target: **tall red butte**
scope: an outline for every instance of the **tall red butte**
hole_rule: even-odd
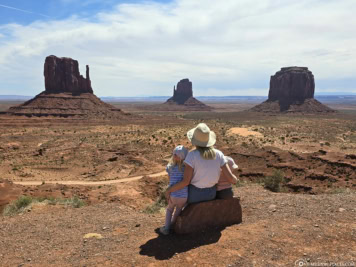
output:
[[[315,83],[313,73],[306,67],[298,67],[294,66],[282,68],[275,75],[271,76],[269,93],[266,101],[252,108],[251,111],[262,112],[287,112],[291,113],[295,112],[310,113],[321,113],[336,112],[315,99],[314,100]]]
[[[209,111],[213,109],[210,107],[193,97],[192,82],[187,79],[188,78],[180,80],[177,84],[177,87],[173,89],[173,96],[170,98],[162,105],[160,106],[167,108],[169,111],[169,109],[186,110],[186,111],[193,110],[204,110]]]
[[[35,116],[76,117],[107,119],[121,119],[125,114],[119,109],[102,101],[94,95],[89,74],[89,65],[86,66],[86,78],[79,74],[79,66],[78,61],[66,57],[60,58],[52,55],[45,58],[44,66],[45,90],[30,100],[21,105],[10,108],[5,114],[14,115],[23,115],[29,117]]]

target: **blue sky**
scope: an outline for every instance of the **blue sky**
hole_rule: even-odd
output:
[[[70,57],[79,61],[81,73],[85,74],[85,65],[89,64],[94,92],[100,96],[115,96],[170,95],[173,87],[180,79],[189,78],[193,83],[193,95],[268,95],[269,78],[282,67],[295,65],[308,67],[313,72],[316,82],[316,93],[339,92],[356,93],[356,2],[352,0],[231,0],[218,1],[196,0],[155,1],[71,0],[0,0],[0,94],[35,95],[44,90],[43,65],[46,56],[53,54],[60,57]]]

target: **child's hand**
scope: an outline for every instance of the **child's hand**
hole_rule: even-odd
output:
[[[169,201],[170,195],[170,191],[169,193],[168,188],[165,192],[165,197],[167,201],[168,203]]]

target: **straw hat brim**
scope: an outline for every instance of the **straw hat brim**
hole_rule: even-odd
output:
[[[209,147],[213,146],[216,142],[216,134],[212,131],[209,132],[209,139],[207,142],[203,142],[198,140],[194,138],[194,131],[195,131],[197,127],[195,127],[187,132],[187,137],[188,139],[192,144],[193,145],[201,147]]]

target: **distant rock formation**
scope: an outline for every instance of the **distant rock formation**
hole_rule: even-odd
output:
[[[314,96],[315,86],[314,77],[311,71],[309,71],[307,67],[300,67],[294,66],[282,68],[275,75],[271,76],[269,93],[266,101],[252,108],[251,111],[264,112],[304,112],[308,113],[331,112],[336,112],[313,98]]]
[[[89,67],[90,66],[86,65],[86,78],[80,75],[78,62],[79,61],[64,57],[62,59],[52,55],[47,57],[46,57],[44,66],[45,86],[45,93],[70,93],[74,94],[89,93],[93,93],[93,92],[89,75]]]
[[[26,116],[29,117],[35,116],[39,117],[44,116],[67,117],[81,117],[99,119],[122,119],[123,115],[127,115],[119,109],[102,101],[94,95],[91,85],[89,74],[89,66],[86,66],[86,78],[79,74],[79,70],[78,61],[66,57],[61,58],[51,55],[46,58],[44,66],[45,90],[34,98],[18,106],[12,107],[4,113],[10,115]]]
[[[193,97],[192,84],[193,83],[188,80],[190,79],[183,79],[179,81],[177,85],[177,89],[176,90],[174,85],[173,93],[173,97],[168,100],[169,101],[170,100],[177,103],[177,104],[184,105],[185,102],[191,97]]]
[[[171,107],[167,109],[188,110],[210,110],[213,108],[206,105],[200,101],[193,97],[192,82],[187,79],[183,79],[178,82],[176,89],[174,86],[173,93],[173,97],[169,98],[163,105],[167,105],[171,106]],[[182,107],[175,107],[173,106],[178,106],[177,105]]]

